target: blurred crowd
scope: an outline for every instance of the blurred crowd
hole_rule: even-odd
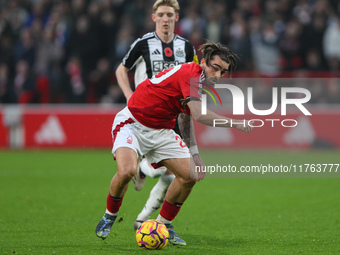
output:
[[[148,0],[0,0],[0,103],[124,103],[125,99],[115,79],[114,72],[134,40],[146,33],[154,30],[155,26],[151,18],[153,1]],[[287,72],[320,72],[330,75],[340,73],[340,2],[336,0],[209,0],[180,0],[180,18],[176,25],[175,32],[191,41],[196,48],[207,39],[225,44],[238,54],[240,58],[237,70],[241,73],[255,73],[268,77],[277,77]],[[320,102],[327,102],[327,96],[335,97],[335,102],[340,102],[340,84],[330,86],[326,85],[317,90],[324,96]]]

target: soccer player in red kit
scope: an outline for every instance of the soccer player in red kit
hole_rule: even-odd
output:
[[[152,20],[155,24],[155,31],[144,34],[142,37],[134,41],[129,50],[116,70],[117,81],[125,96],[127,101],[132,96],[133,91],[129,83],[128,72],[134,68],[134,87],[136,88],[142,81],[155,75],[159,72],[174,66],[188,62],[194,62],[199,63],[197,58],[196,51],[192,44],[186,39],[175,33],[175,25],[179,18],[179,4],[177,0],[156,0],[153,5]],[[167,190],[172,181],[176,176],[164,167],[153,168],[145,157],[141,157],[136,174],[132,180],[134,187],[138,191],[142,189],[146,181],[146,177],[159,178],[157,182],[151,190],[150,195],[134,223],[134,229],[138,229],[144,221],[148,220],[153,213],[160,208],[164,201]],[[194,159],[200,158],[196,142],[192,139],[191,146],[189,149]],[[181,135],[178,124],[174,129],[177,134]],[[178,118],[186,118],[185,114],[181,114]],[[191,137],[195,137],[193,128]],[[186,242],[182,239],[182,246]]]
[[[116,160],[118,170],[111,181],[107,202],[106,212],[97,226],[96,231],[97,236],[104,239],[110,234],[111,228],[116,218],[129,183],[137,171],[137,165],[138,157],[145,155],[149,162],[167,167],[176,176],[170,185],[157,219],[164,223],[169,230],[169,241],[174,244],[178,243],[178,237],[171,224],[183,204],[189,195],[196,182],[204,178],[205,172],[194,173],[189,167],[200,164],[192,160],[187,146],[172,129],[175,125],[177,116],[183,112],[203,124],[213,126],[214,119],[224,119],[226,124],[219,124],[220,127],[233,127],[245,133],[250,132],[253,128],[246,123],[230,125],[231,119],[217,114],[207,109],[207,115],[201,115],[201,103],[199,90],[194,88],[198,84],[192,85],[190,80],[195,78],[200,82],[213,86],[227,71],[231,76],[231,72],[236,66],[236,55],[224,45],[209,41],[200,47],[203,57],[199,65],[193,62],[180,65],[167,69],[144,81],[140,84],[130,98],[126,107],[116,115],[112,128],[113,146],[112,152]],[[186,118],[180,125],[183,139],[190,143],[189,131],[191,123],[190,118]]]

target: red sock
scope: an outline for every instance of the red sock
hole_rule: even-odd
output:
[[[120,207],[122,203],[123,197],[114,197],[110,195],[110,193],[109,192],[107,199],[107,210],[112,213],[116,213],[118,212]]]
[[[160,211],[160,215],[167,220],[172,221],[178,213],[181,208],[182,204],[183,203],[180,203],[172,204],[165,200]]]

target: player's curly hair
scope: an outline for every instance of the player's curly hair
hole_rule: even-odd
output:
[[[174,8],[175,12],[178,13],[179,9],[180,9],[179,4],[177,0],[158,0],[154,3],[153,8],[153,12],[155,13],[157,9],[161,6],[169,6],[173,8]]]
[[[228,72],[230,77],[231,77],[232,73],[232,71],[236,69],[237,64],[236,59],[239,58],[237,55],[226,46],[219,43],[215,43],[209,40],[206,40],[206,43],[202,44],[198,49],[202,52],[202,56],[205,60],[208,67],[213,56],[217,55],[224,61],[229,64]]]

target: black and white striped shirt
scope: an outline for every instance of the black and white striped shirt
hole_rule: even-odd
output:
[[[173,66],[193,61],[198,63],[196,52],[192,44],[186,39],[176,34],[173,40],[169,43],[165,43],[157,36],[155,32],[145,34],[142,38],[137,39],[131,46],[129,51],[123,59],[122,63],[126,68],[131,69],[136,65],[135,76],[135,88],[140,83],[148,78],[150,78],[157,73]]]

